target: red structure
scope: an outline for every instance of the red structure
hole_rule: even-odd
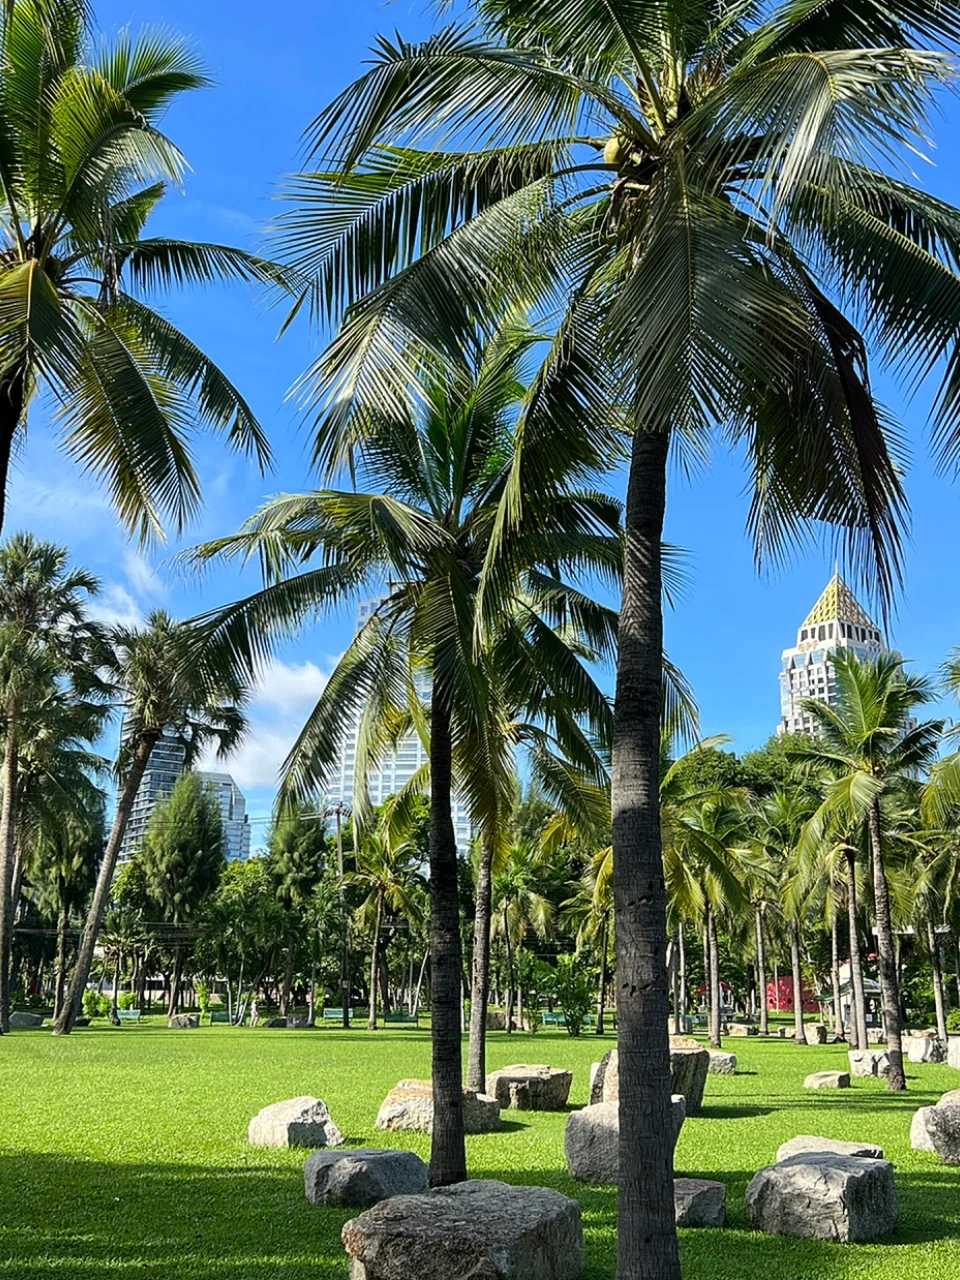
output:
[[[771,981],[767,983],[767,1011],[790,1013],[794,1012],[793,987],[792,977],[781,977],[778,983]],[[802,1001],[804,1013],[819,1013],[819,1005],[814,996],[806,986],[802,986]]]

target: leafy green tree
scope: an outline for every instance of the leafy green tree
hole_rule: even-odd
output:
[[[195,773],[185,773],[177,782],[170,796],[154,809],[139,856],[148,892],[160,911],[163,922],[177,930],[195,920],[203,908],[205,900],[216,889],[224,864],[224,843],[222,823],[218,806]],[[178,1007],[186,944],[174,934],[174,968],[170,987],[168,1015],[173,1016]]]
[[[87,572],[70,567],[68,550],[21,533],[0,547],[0,713],[3,721],[2,806],[0,810],[0,1032],[8,1029],[10,1006],[9,987],[14,905],[13,901],[20,763],[30,705],[57,695],[57,678],[94,681],[92,662],[99,654],[98,629],[86,620],[86,602],[98,589],[97,580]]]
[[[5,246],[0,258],[0,523],[2,527],[10,458],[26,428],[29,403],[42,385],[58,400],[65,447],[70,456],[105,482],[122,522],[143,537],[161,532],[164,516],[180,525],[198,506],[201,492],[186,438],[193,423],[224,432],[234,446],[269,461],[268,445],[253,411],[224,373],[185,335],[140,296],[141,292],[229,279],[277,283],[281,274],[269,263],[229,246],[144,236],[145,223],[172,183],[178,185],[187,167],[183,154],[159,126],[166,109],[182,96],[209,83],[186,44],[155,30],[134,38],[125,32],[110,44],[95,39],[86,0],[9,0],[0,15],[0,238]]]
[[[288,923],[286,915],[274,892],[274,884],[264,858],[253,858],[243,861],[229,861],[224,868],[218,886],[207,902],[203,917],[203,931],[194,957],[199,969],[213,977],[223,976],[227,983],[228,1006],[235,1020],[243,1014],[243,994],[247,991],[256,991],[273,964],[278,941],[284,937]]]
[[[210,742],[217,744],[220,755],[227,755],[238,743],[246,729],[242,708],[249,690],[223,652],[214,655],[198,649],[196,631],[158,610],[151,615],[144,630],[114,629],[105,671],[123,713],[123,733],[118,763],[119,786],[116,811],[82,934],[77,959],[63,1011],[54,1028],[54,1034],[68,1034],[72,1028],[90,972],[94,948],[109,900],[113,875],[130,812],[152,750],[164,732],[174,732],[185,747],[188,767]]]
[[[418,44],[381,38],[363,75],[317,116],[309,140],[324,163],[297,177],[285,233],[285,252],[316,281],[309,295],[325,318],[346,315],[338,336],[314,372],[317,404],[332,404],[331,433],[343,435],[390,403],[422,352],[457,362],[473,317],[504,297],[537,295],[561,312],[550,376],[559,410],[544,430],[525,434],[515,467],[542,478],[585,445],[610,403],[621,405],[631,443],[613,790],[619,961],[638,978],[621,1002],[621,1134],[626,1172],[620,1189],[619,1280],[675,1280],[679,1274],[670,1167],[665,906],[659,838],[660,543],[670,442],[704,456],[711,430],[745,454],[755,489],[749,522],[760,556],[776,560],[819,519],[841,528],[858,565],[874,563],[885,596],[897,579],[904,500],[885,425],[870,396],[865,339],[832,298],[841,296],[894,365],[910,373],[948,357],[938,403],[939,443],[947,460],[956,458],[960,367],[955,356],[960,287],[952,268],[960,248],[960,218],[952,207],[899,180],[899,162],[925,138],[928,109],[951,68],[949,54],[931,51],[958,38],[953,6],[777,3],[746,9],[626,0],[475,0],[476,26],[452,25]],[[516,492],[505,503],[520,518]]]
[[[829,778],[822,803],[806,828],[805,843],[813,845],[824,838],[834,823],[863,826],[869,843],[884,1021],[891,1064],[887,1085],[895,1092],[906,1089],[901,1036],[902,1018],[888,879],[886,874],[882,800],[902,783],[934,762],[943,731],[943,721],[912,722],[913,710],[931,700],[933,692],[928,680],[905,673],[901,661],[891,656],[861,662],[850,652],[840,651],[833,658],[838,696],[836,709],[811,699],[803,704],[818,726],[819,738],[795,750],[797,758],[813,764]]]
[[[329,850],[326,830],[322,818],[318,818],[315,805],[301,803],[282,812],[275,818],[268,840],[266,864],[275,894],[287,917],[287,926],[285,930],[286,957],[281,999],[281,1015],[290,1016],[290,998],[298,945],[303,933],[303,916],[306,906],[321,880]]]
[[[558,956],[548,982],[547,990],[560,1007],[568,1035],[579,1038],[589,1012],[592,999],[592,973],[584,967],[582,960],[569,953]]]

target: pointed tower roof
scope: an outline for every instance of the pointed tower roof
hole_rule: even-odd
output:
[[[876,629],[876,625],[859,603],[849,588],[837,572],[835,572],[802,624],[805,627],[815,624],[837,620]]]

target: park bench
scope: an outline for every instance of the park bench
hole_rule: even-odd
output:
[[[407,1026],[418,1028],[419,1024],[419,1015],[407,1012],[399,1011],[389,1013],[384,1015],[384,1021],[385,1025],[390,1025]]]
[[[541,1021],[543,1026],[556,1026],[560,1027],[565,1026],[565,1016],[559,1012],[543,1011],[541,1015]]]
[[[228,1024],[232,1021],[229,1012],[222,1010],[218,1010],[210,1012],[210,1020],[211,1024]]]
[[[141,1019],[141,1011],[138,1009],[118,1009],[117,1016],[120,1023],[128,1022],[135,1023],[139,1023]]]
[[[343,1008],[332,1007],[328,1008],[324,1008],[322,1017],[324,1022],[328,1022],[342,1024],[343,1018]]]

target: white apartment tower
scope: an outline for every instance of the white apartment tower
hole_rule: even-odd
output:
[[[834,572],[829,582],[799,628],[796,645],[783,651],[780,677],[781,715],[778,734],[815,732],[814,720],[801,706],[806,698],[834,705],[836,697],[835,673],[830,657],[838,649],[851,650],[859,659],[873,659],[890,651],[880,630],[862,607],[838,573]]]
[[[367,785],[370,803],[376,807],[403,788],[429,760],[428,752],[415,731],[398,741],[396,748],[383,753],[378,768],[368,770]],[[340,803],[352,808],[354,794],[356,751],[359,728],[364,709],[362,705],[346,715],[337,758],[325,791],[326,803],[331,806]],[[453,822],[458,851],[466,854],[472,838],[472,827],[468,810],[464,804],[455,798],[453,806]],[[414,680],[415,689],[422,702],[428,707],[431,699],[431,679],[428,673],[416,672]],[[358,631],[381,601],[375,599],[361,602],[358,612]]]

